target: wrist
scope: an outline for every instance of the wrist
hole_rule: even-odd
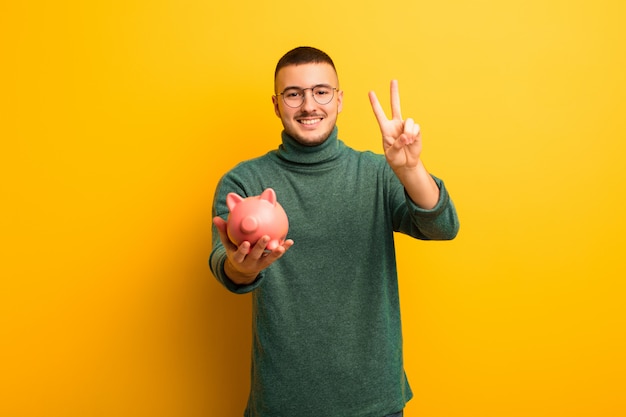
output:
[[[224,265],[224,272],[229,279],[233,282],[238,285],[248,285],[252,283],[257,279],[258,273],[245,273],[237,269],[231,262],[229,258],[226,258]]]
[[[420,160],[416,166],[410,168],[404,167],[401,172],[394,171],[411,199],[415,204],[424,209],[433,209],[439,200],[439,188],[432,177],[421,162]]]
[[[409,166],[405,165],[393,168],[392,169],[400,181],[404,184],[413,182],[417,179],[421,179],[425,178],[429,175],[420,159],[417,164],[413,166]]]

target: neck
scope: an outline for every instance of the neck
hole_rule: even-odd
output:
[[[338,155],[339,147],[339,141],[337,135],[338,129],[336,125],[326,140],[318,145],[312,146],[303,145],[284,131],[282,133],[282,144],[278,150],[278,154],[282,159],[303,164],[316,164],[332,160]]]

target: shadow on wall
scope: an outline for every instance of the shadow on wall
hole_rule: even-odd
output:
[[[188,318],[193,325],[197,340],[188,345],[197,361],[205,366],[196,371],[197,375],[190,381],[200,380],[205,382],[198,385],[206,387],[206,392],[199,392],[195,401],[206,406],[206,414],[199,413],[199,415],[242,415],[247,399],[249,389],[251,330],[251,295],[237,295],[228,291],[213,277],[207,264],[207,260],[203,258],[204,263],[195,271],[193,282],[198,285],[190,287],[185,297],[187,302],[193,304],[192,315]]]
[[[246,404],[249,388],[250,365],[251,325],[251,300],[249,295],[236,295],[225,290],[210,274],[206,300],[205,315],[201,315],[198,320],[207,324],[207,328],[202,341],[207,353],[209,386],[215,389],[209,396],[213,399],[208,403],[211,414],[218,413],[225,415],[241,415]]]

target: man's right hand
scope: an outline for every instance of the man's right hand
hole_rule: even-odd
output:
[[[252,248],[250,242],[246,241],[242,242],[238,247],[230,241],[227,232],[227,222],[219,216],[213,217],[213,223],[218,229],[221,241],[226,250],[227,258],[224,268],[226,274],[236,285],[248,285],[254,282],[260,272],[282,256],[293,244],[293,240],[289,239],[285,240],[281,245],[270,251],[266,251],[266,247],[270,240],[270,236],[263,236]]]

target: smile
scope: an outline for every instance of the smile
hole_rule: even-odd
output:
[[[302,119],[298,121],[300,123],[306,125],[313,125],[318,123],[322,121],[321,117],[317,119]]]

